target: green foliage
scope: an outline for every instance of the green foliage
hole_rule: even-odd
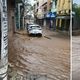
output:
[[[73,5],[73,10],[75,13],[76,17],[79,17],[80,19],[80,6],[75,3]]]

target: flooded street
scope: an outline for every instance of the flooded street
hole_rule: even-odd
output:
[[[9,35],[9,80],[69,80],[70,61],[70,46],[69,37],[66,35],[64,35],[60,33],[56,32],[52,32],[48,30],[43,30],[43,36],[41,37],[30,37],[28,36],[26,31],[20,31],[16,33],[13,36],[10,32]]]
[[[73,76],[73,80],[79,80],[80,78],[80,36],[73,36],[73,47],[72,45],[73,48],[72,59],[72,63],[73,67],[72,65]]]

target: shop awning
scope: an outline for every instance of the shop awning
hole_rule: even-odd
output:
[[[47,13],[45,17],[48,18],[55,18],[56,16],[56,12],[52,13],[53,12],[48,12],[50,13]]]
[[[55,18],[60,19],[70,19],[70,16],[58,16]]]

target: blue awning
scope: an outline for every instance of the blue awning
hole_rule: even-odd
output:
[[[56,12],[52,13],[53,12],[48,12],[50,13],[47,13],[45,17],[48,18],[55,18],[56,16]]]

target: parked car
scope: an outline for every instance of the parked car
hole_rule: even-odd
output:
[[[28,29],[28,34],[31,35],[37,35],[42,36],[42,29],[39,25],[35,24],[30,24],[29,26],[28,24],[27,31]]]
[[[27,23],[26,29],[28,30],[29,26],[29,25],[33,25],[33,23]]]

